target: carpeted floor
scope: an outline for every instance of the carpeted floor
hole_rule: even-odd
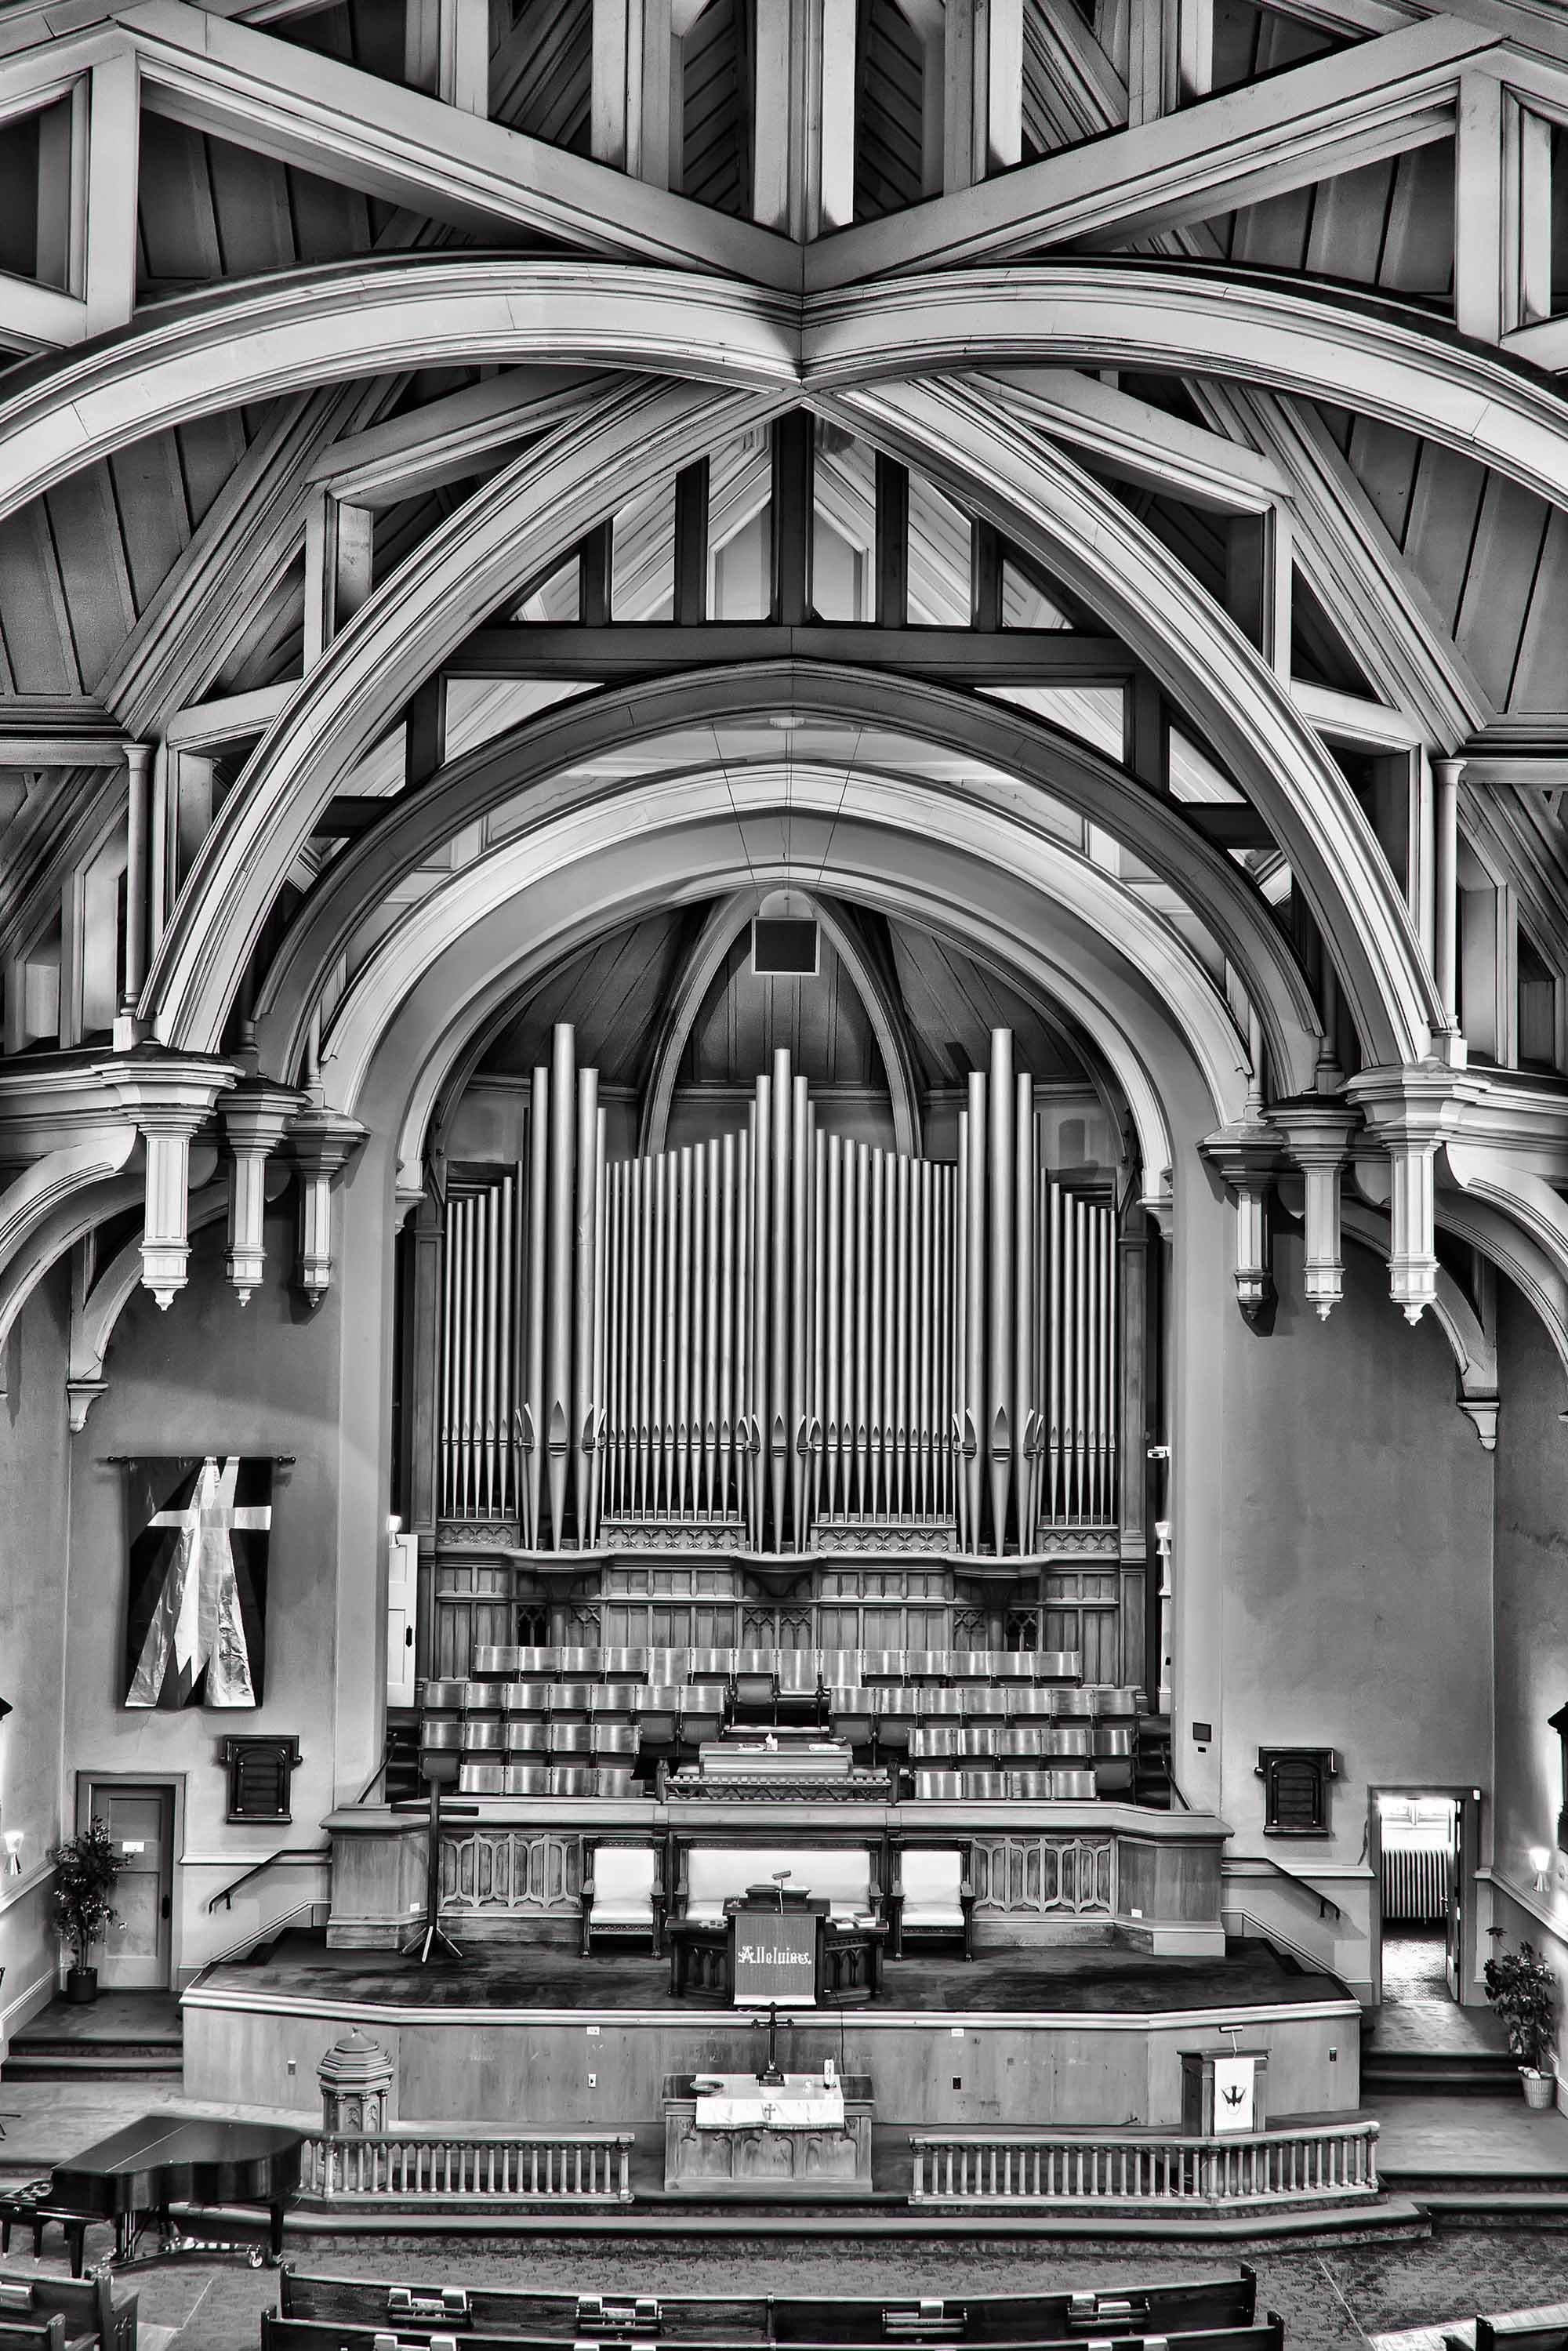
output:
[[[1202,2006],[1301,2002],[1344,1996],[1343,1987],[1329,1977],[1300,1971],[1260,1941],[1236,1943],[1218,1959],[1155,1959],[1124,1945],[1056,1946],[986,1954],[968,1963],[946,1953],[887,1963],[878,2010],[922,2013],[1144,2012]],[[581,1961],[569,1949],[471,1945],[463,1967],[423,1969],[393,1953],[328,1951],[319,1937],[298,1935],[283,1938],[265,1960],[214,1970],[207,1989],[281,1990],[304,1997],[384,2003],[556,2009],[657,2010],[672,2007],[667,1965],[663,1961],[619,1954]]]
[[[904,2246],[852,2241],[621,2241],[611,2250],[542,2239],[511,2246],[478,2238],[423,2247],[407,2241],[315,2241],[301,2268],[390,2280],[509,2283],[586,2291],[786,2292],[946,2295],[1128,2284],[1162,2276],[1219,2276],[1235,2269],[1231,2252],[1033,2241]],[[1444,2234],[1424,2242],[1317,2252],[1248,2253],[1258,2276],[1258,2307],[1281,2314],[1288,2351],[1362,2351],[1375,2335],[1420,2325],[1450,2325],[1486,2312],[1529,2309],[1563,2300],[1568,2246],[1562,2235],[1490,2231]],[[262,2310],[277,2307],[277,2279],[231,2263],[170,2264],[139,2273],[142,2351],[256,2351]],[[6,2269],[26,2274],[30,2262],[11,2261]]]

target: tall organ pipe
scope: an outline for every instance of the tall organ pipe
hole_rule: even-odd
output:
[[[589,1486],[590,1526],[587,1541],[597,1541],[601,1511],[606,1465],[606,1349],[608,1249],[608,1176],[606,1113],[598,1108],[595,1120],[594,1165],[595,1206],[592,1305],[592,1381],[591,1384],[592,1445]]]
[[[841,1345],[842,1324],[842,1140],[837,1134],[826,1137],[826,1185],[825,1244],[822,1262],[825,1312],[824,1460],[825,1511],[831,1520],[838,1510],[838,1484],[841,1436]]]
[[[967,1452],[971,1422],[969,1410],[968,1278],[969,1111],[967,1107],[958,1113],[958,1153],[955,1178],[955,1196],[949,1261],[952,1268],[953,1310],[949,1356],[953,1392],[951,1422],[953,1505],[961,1551],[969,1549],[969,1518]]]
[[[1016,1433],[1015,1499],[1019,1556],[1030,1551],[1034,1538],[1030,1509],[1030,1477],[1036,1432],[1036,1416],[1032,1377],[1032,1344],[1035,1323],[1033,1226],[1035,1196],[1033,1087],[1029,1074],[1020,1071],[1015,1076],[1015,1135],[1016,1166],[1014,1187],[1015,1249],[1013,1298],[1014,1389],[1014,1421]]]
[[[1016,1305],[1013,1280],[1015,1231],[1013,1204],[1016,1166],[1014,1134],[1015,1099],[1011,1031],[998,1028],[991,1032],[988,1156],[988,1388],[986,1426],[988,1456],[992,1542],[998,1557],[1005,1551],[1013,1461],[1016,1441],[1012,1330]]]
[[[810,1449],[809,1510],[812,1529],[821,1523],[825,1435],[823,1425],[825,1411],[826,1331],[823,1268],[826,1237],[827,1138],[818,1128],[814,1111],[811,1119],[813,1190],[810,1226],[810,1289],[812,1314],[812,1349],[809,1438]]]
[[[727,1513],[735,1438],[736,1326],[739,1313],[736,1257],[737,1161],[739,1156],[737,1136],[727,1133],[722,1140],[722,1178],[719,1287],[719,1347],[717,1422],[718,1509]]]
[[[568,1023],[555,1026],[552,1039],[549,1198],[549,1239],[546,1435],[550,1507],[550,1548],[559,1550],[563,1544],[571,1422],[572,1266],[575,1207],[575,1126],[576,1079],[574,1031]]]
[[[767,1448],[772,1548],[781,1552],[785,1546],[784,1522],[789,1433],[790,1357],[789,1311],[791,1128],[792,1093],[788,1050],[775,1050],[772,1078],[770,1181],[767,1182],[769,1248],[768,1264],[769,1332],[768,1410],[763,1421]]]
[[[498,1202],[494,1187],[486,1186],[477,1197],[481,1240],[479,1339],[481,1373],[481,1413],[483,1431],[481,1508],[486,1518],[495,1516],[497,1505],[497,1316],[499,1303],[497,1211]]]
[[[795,1549],[803,1549],[808,1403],[809,1326],[808,1322],[809,1228],[812,1159],[808,1106],[808,1084],[804,1076],[794,1077],[791,1089],[790,1131],[794,1146],[789,1155],[789,1406],[786,1426],[789,1452],[789,1539]],[[786,1548],[782,1523],[775,1527],[778,1548]]]
[[[527,1327],[522,1421],[528,1499],[528,1544],[542,1549],[541,1509],[544,1470],[545,1407],[544,1401],[546,1349],[549,1099],[549,1071],[543,1065],[533,1068],[531,1085],[528,1149]]]
[[[884,1395],[883,1391],[885,1244],[883,1153],[874,1147],[869,1151],[867,1164],[868,1196],[867,1233],[869,1290],[867,1333],[868,1361],[868,1476],[866,1510],[876,1517],[883,1508],[882,1485],[885,1449]]]
[[[678,1183],[676,1312],[674,1336],[676,1372],[674,1424],[676,1457],[676,1514],[684,1517],[688,1514],[690,1477],[693,1458],[691,1381],[694,1335],[693,1323],[694,1257],[692,1146],[683,1145],[674,1166]]]
[[[719,1318],[723,1309],[718,1273],[721,1203],[721,1161],[718,1139],[709,1138],[704,1155],[705,1263],[706,1268],[705,1306],[705,1344],[702,1424],[703,1474],[702,1506],[705,1514],[711,1517],[715,1508],[715,1485],[717,1465]]]
[[[988,1089],[985,1072],[972,1071],[968,1077],[966,1268],[966,1411],[965,1415],[966,1497],[968,1549],[977,1552],[982,1545],[982,1501],[985,1481],[984,1442],[987,1425],[988,1224],[987,1147],[988,1140]]]
[[[597,1162],[598,1109],[598,1071],[586,1067],[578,1071],[574,1243],[572,1275],[573,1318],[572,1366],[573,1371],[571,1426],[574,1455],[574,1504],[579,1546],[587,1547],[591,1512],[591,1476],[594,1445],[593,1327],[598,1197]]]
[[[871,1389],[870,1384],[871,1212],[872,1155],[864,1143],[854,1145],[855,1363],[854,1433],[854,1488],[856,1514],[864,1515],[870,1509]]]
[[[750,1510],[752,1539],[758,1550],[764,1548],[764,1499],[767,1483],[765,1448],[770,1416],[769,1370],[770,1366],[771,1253],[769,1210],[772,1162],[771,1089],[766,1075],[757,1081],[753,1150],[751,1155],[752,1233],[750,1302],[751,1319],[749,1423]]]

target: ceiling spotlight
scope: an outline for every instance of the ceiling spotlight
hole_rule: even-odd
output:
[[[1549,1850],[1542,1845],[1529,1849],[1529,1858],[1534,1876],[1534,1891],[1542,1892],[1547,1890],[1547,1873],[1551,1858]]]

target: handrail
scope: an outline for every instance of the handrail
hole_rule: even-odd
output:
[[[1229,1857],[1228,1864],[1233,1874],[1237,1874],[1235,1865],[1242,1862],[1256,1863],[1267,1867],[1294,1887],[1317,1900],[1320,1918],[1331,1913],[1335,1919],[1342,1919],[1343,1915],[1340,1906],[1306,1878],[1286,1868],[1270,1855],[1248,1854]]]
[[[361,1805],[365,1803],[371,1791],[385,1774],[391,1759],[389,1755],[383,1754],[382,1759],[354,1801],[354,1805]]]
[[[330,1860],[330,1844],[313,1848],[281,1848],[254,1864],[209,1898],[206,1907],[210,1915],[220,1902],[232,1910],[232,1896],[242,1886],[277,1864],[308,1860],[319,1863]]]

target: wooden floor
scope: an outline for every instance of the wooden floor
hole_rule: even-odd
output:
[[[1224,1959],[1156,1959],[1125,1947],[1102,1946],[998,1951],[965,1963],[960,1957],[925,1955],[886,1965],[877,2011],[910,2013],[1159,2012],[1225,2004],[1298,2003],[1346,1996],[1335,1978],[1297,1970],[1261,1941],[1234,1942]],[[560,1947],[473,1945],[461,1967],[423,1968],[390,1953],[328,1951],[320,1937],[300,1934],[283,1938],[264,1960],[218,1968],[207,1980],[207,1989],[284,1990],[298,1996],[392,2004],[587,2010],[677,2009],[694,2004],[672,2001],[666,1963],[627,1955],[596,1956],[586,1962]]]

